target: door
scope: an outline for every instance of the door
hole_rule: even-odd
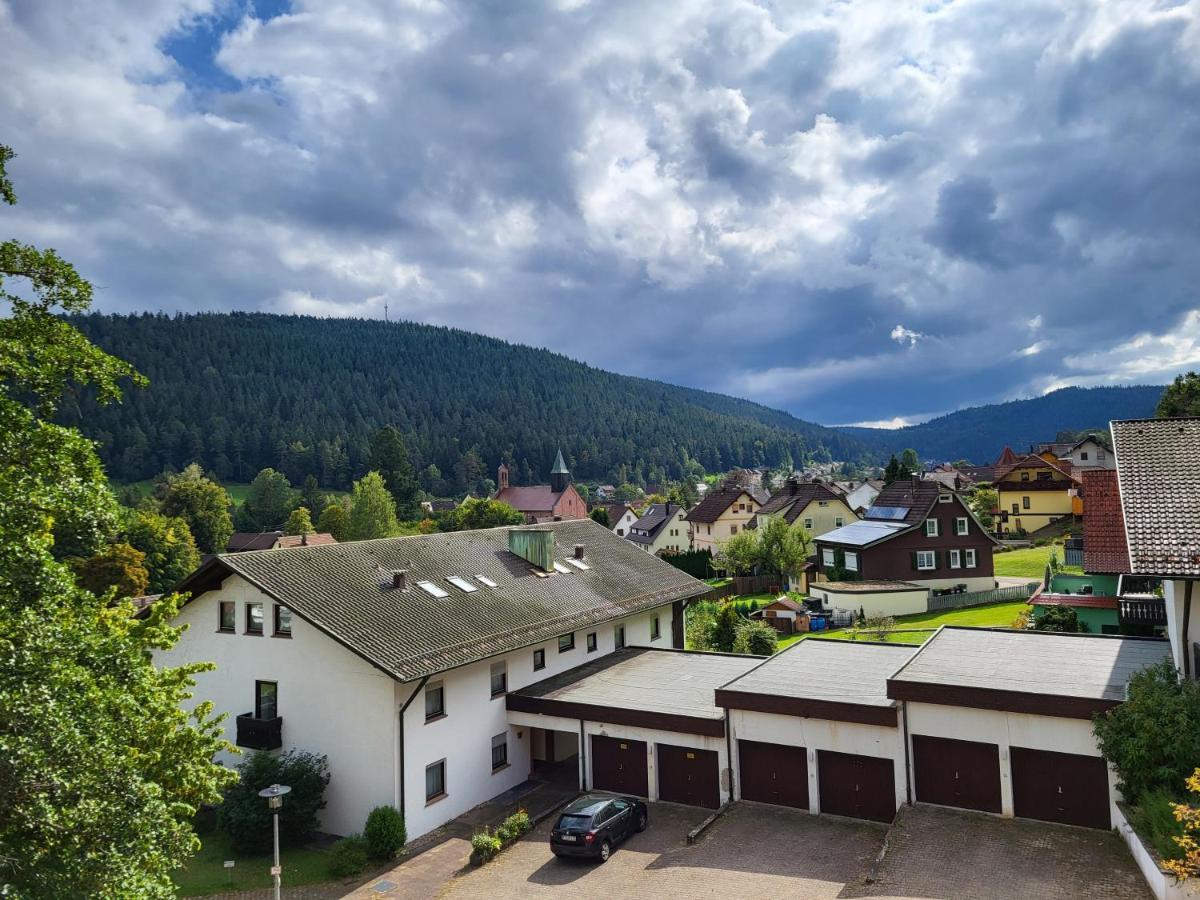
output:
[[[912,735],[916,801],[995,813],[1001,813],[1001,796],[999,754],[998,745],[986,743]]]
[[[1010,751],[1015,816],[1066,824],[1104,829],[1111,828],[1108,771],[1103,758],[1014,747]]]
[[[679,803],[716,809],[720,806],[719,776],[719,759],[716,751],[662,744],[656,744],[659,799]]]
[[[612,817],[610,824],[615,840],[619,841],[629,836],[633,831],[633,806],[627,801],[618,798],[612,802]]]
[[[648,797],[647,747],[646,742],[591,735],[592,766],[592,788],[644,797]]]
[[[739,766],[739,790],[742,799],[805,809],[809,808],[807,753],[806,748],[743,740],[738,740]]]
[[[894,817],[896,809],[896,795],[894,765],[891,759],[848,754],[822,750],[817,753],[820,812],[890,823]]]

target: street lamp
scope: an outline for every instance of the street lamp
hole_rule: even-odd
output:
[[[280,900],[281,882],[281,869],[279,851],[279,810],[282,806],[284,796],[291,791],[290,786],[274,784],[258,792],[259,796],[268,800],[268,805],[273,813],[274,861],[271,871],[273,878],[275,900]]]

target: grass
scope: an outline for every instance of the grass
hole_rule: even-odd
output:
[[[242,855],[233,851],[228,837],[218,832],[201,833],[202,849],[182,868],[172,876],[180,897],[202,896],[230,891],[270,888],[273,882],[269,872],[273,861],[270,853],[261,855]],[[333,881],[328,869],[329,853],[326,849],[306,848],[282,849],[283,884],[293,886]],[[224,860],[235,860],[235,867],[227,871],[223,866]]]
[[[726,577],[721,578],[712,578],[704,580],[706,584],[715,587],[722,587],[728,584],[732,583],[732,578]]]
[[[1056,544],[1020,549],[994,554],[994,575],[999,576],[1028,578],[1032,580],[1042,580],[1051,552],[1055,552],[1061,564],[1064,555],[1062,544]],[[1069,573],[1082,574],[1082,569],[1063,566],[1061,571]]]

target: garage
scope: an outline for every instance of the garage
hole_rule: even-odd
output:
[[[894,781],[895,777],[893,760],[824,750],[818,750],[818,780],[821,812],[830,814],[891,823],[896,810]]]
[[[1108,770],[1103,758],[1075,754],[1015,747],[1010,748],[1014,809],[1015,816],[1065,824],[1105,829],[1111,828]]]
[[[642,797],[649,797],[648,783],[647,742],[592,734],[591,741],[593,788]]]
[[[719,757],[715,751],[660,743],[656,745],[657,754],[658,796],[660,800],[716,809],[720,807],[720,790]]]
[[[996,813],[1002,812],[999,748],[996,744],[919,735],[913,735],[912,740],[916,801],[946,806]]]
[[[804,809],[809,809],[807,748],[739,739],[738,745],[740,794],[742,799]]]

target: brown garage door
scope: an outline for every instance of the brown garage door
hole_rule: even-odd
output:
[[[592,766],[592,788],[648,798],[648,781],[647,747],[646,742],[591,735]]]
[[[917,801],[996,813],[1001,813],[1001,795],[999,757],[999,747],[995,744],[913,735],[913,762]]]
[[[1014,747],[1010,751],[1015,816],[1074,825],[1106,829],[1111,828],[1107,766],[1102,758]]]
[[[743,799],[807,809],[809,805],[807,769],[807,753],[806,748],[742,740],[738,740],[739,766],[739,791]]]
[[[856,755],[820,750],[817,755],[820,810],[826,813],[891,823],[896,811],[896,792],[892,759]]]
[[[720,806],[718,754],[714,751],[662,744],[656,744],[659,799],[679,803],[716,809]]]

